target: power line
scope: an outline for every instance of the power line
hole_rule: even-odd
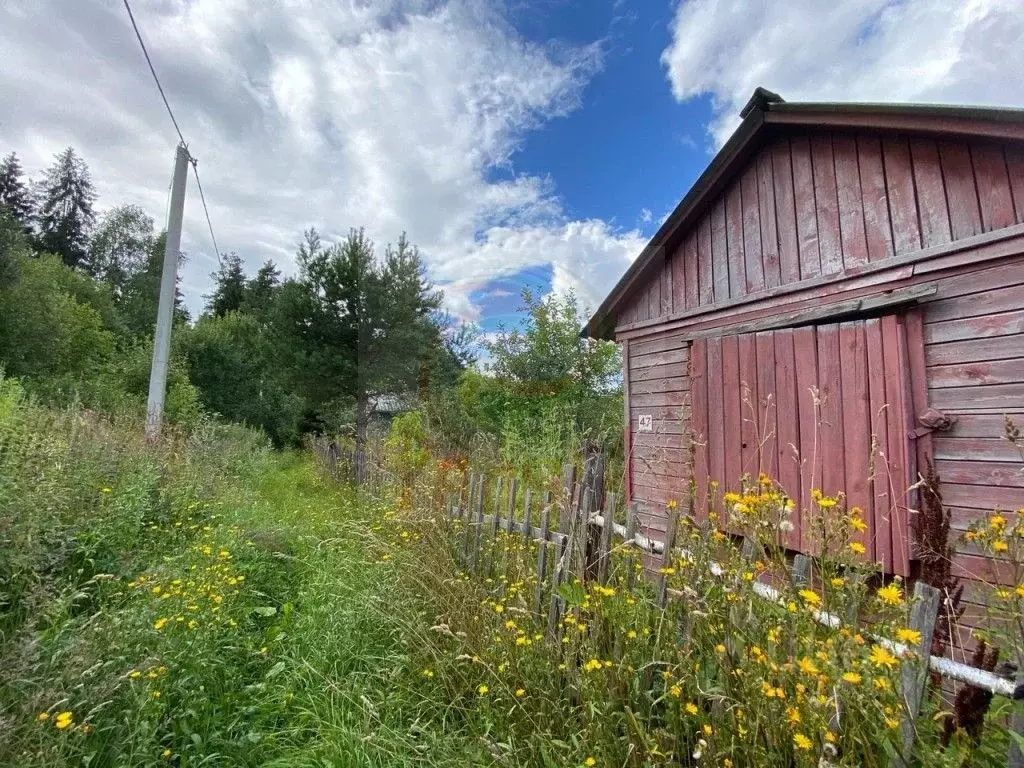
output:
[[[123,0],[124,5],[149,68],[181,143],[187,145],[158,77],[155,70],[129,4],[128,0]]]
[[[199,177],[197,166],[197,160],[191,157],[191,162],[193,170],[207,222],[216,257],[219,265],[221,264],[221,254],[218,248],[205,198]]]
[[[197,166],[197,159],[188,150],[188,144],[185,140],[156,72],[138,26],[136,22],[128,0],[122,0],[127,12],[133,28],[155,83],[182,145],[184,145],[192,166],[214,249],[218,264],[221,264],[221,254],[217,245],[208,208],[199,178]]]

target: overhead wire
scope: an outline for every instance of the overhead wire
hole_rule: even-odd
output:
[[[198,173],[197,165],[198,161],[191,153],[157,74],[128,0],[123,0],[124,6],[155,83],[180,141],[185,148],[194,173],[216,258],[219,266],[221,262],[221,254],[218,248],[207,204]]]

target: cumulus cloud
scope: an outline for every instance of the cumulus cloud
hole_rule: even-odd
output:
[[[675,97],[681,102],[698,96],[710,96],[716,116],[708,128],[716,145],[722,145],[738,122],[737,113],[758,84],[778,92],[790,100],[810,100],[946,102],[1019,106],[1024,102],[1024,46],[1024,14],[1019,0],[851,0],[840,2],[813,0],[686,0],[678,5],[671,25],[672,41],[661,56]]]
[[[537,44],[520,38],[496,2],[419,0],[266,3],[261,0],[137,0],[134,7],[155,64],[199,166],[220,248],[239,251],[251,269],[269,257],[291,271],[293,251],[303,228],[314,224],[326,238],[341,236],[351,226],[363,226],[379,242],[394,240],[403,230],[422,248],[431,276],[447,290],[449,309],[469,319],[479,313],[469,296],[492,279],[532,266],[553,265],[558,290],[574,282],[591,303],[599,299],[640,249],[636,232],[619,232],[604,222],[568,220],[563,214],[550,178],[505,173],[525,134],[580,107],[582,89],[601,65],[600,45]],[[74,145],[91,165],[103,205],[138,201],[160,222],[164,219],[175,137],[120,4],[109,0],[11,0],[0,7],[0,48],[4,49],[0,98],[7,108],[0,120],[0,151],[18,150],[28,168],[37,174],[64,145]],[[192,308],[200,307],[215,260],[194,186],[187,200],[183,249],[190,255],[182,280]]]

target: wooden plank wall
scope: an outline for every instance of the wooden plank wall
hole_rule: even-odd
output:
[[[853,274],[872,262],[1024,222],[1024,148],[987,142],[937,141],[932,139],[867,133],[816,133],[786,136],[768,143],[684,235],[680,246],[663,257],[656,277],[633,293],[617,320],[617,326],[650,320],[830,274]]]
[[[643,533],[656,534],[665,531],[664,503],[672,499],[684,503],[690,474],[689,445],[690,400],[689,345],[676,335],[663,335],[630,342],[623,363],[629,383],[629,400],[627,407],[629,418],[629,434],[630,500],[650,502],[653,514],[640,522]],[[652,415],[653,432],[637,432],[638,419],[642,415]]]
[[[955,574],[968,582],[965,594],[968,605],[961,623],[960,638],[966,648],[971,645],[970,630],[981,618],[987,591],[981,583],[1006,583],[1010,575],[1008,569],[983,557],[977,548],[960,538],[971,522],[998,508],[1012,521],[1017,520],[1013,511],[1024,508],[1024,456],[1002,436],[1006,417],[1024,426],[1024,256],[1013,262],[940,282],[938,294],[922,308],[928,406],[958,418],[951,430],[929,435],[944,502],[951,510]]]

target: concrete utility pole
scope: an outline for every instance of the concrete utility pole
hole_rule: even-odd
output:
[[[189,153],[184,144],[179,144],[177,148],[167,228],[167,234],[160,289],[148,398],[146,429],[146,437],[151,440],[156,439],[161,432],[168,369],[176,283],[177,267],[179,258],[182,222]]]

